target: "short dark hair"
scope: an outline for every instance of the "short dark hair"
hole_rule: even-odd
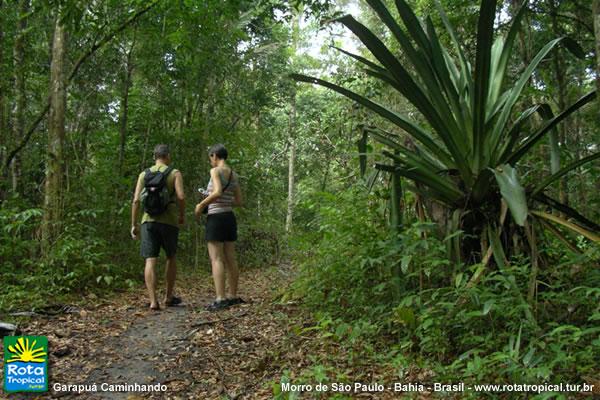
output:
[[[170,155],[170,151],[169,146],[165,144],[158,144],[154,149],[154,158],[157,159],[163,159]]]
[[[209,156],[213,154],[217,156],[218,159],[221,159],[226,160],[228,156],[228,152],[224,145],[222,144],[216,144],[212,146],[211,146],[208,152]]]

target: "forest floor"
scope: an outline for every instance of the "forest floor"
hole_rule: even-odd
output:
[[[38,398],[177,399],[268,399],[274,397],[274,387],[279,387],[285,374],[293,384],[296,380],[314,384],[319,371],[334,371],[334,377],[347,377],[346,381],[376,382],[393,381],[394,371],[365,357],[349,356],[339,343],[322,338],[316,330],[305,329],[315,324],[297,304],[274,301],[288,282],[290,273],[280,268],[247,271],[241,275],[241,296],[249,302],[217,312],[204,311],[204,307],[211,299],[214,292],[209,274],[179,274],[176,291],[185,304],[156,311],[148,310],[146,293],[142,288],[101,298],[92,295],[54,315],[33,317],[21,330],[24,335],[47,335],[49,343],[50,392]],[[101,383],[115,384],[166,385],[166,392],[140,393],[100,392]],[[399,393],[351,393],[339,398],[398,398]],[[54,390],[56,385],[88,385],[78,394],[71,391]],[[300,398],[329,398],[333,393],[322,395],[312,392],[302,394]],[[418,398],[429,398],[426,393]],[[95,382],[97,392],[92,388]]]

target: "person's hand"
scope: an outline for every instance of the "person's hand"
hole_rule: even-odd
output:
[[[133,240],[137,240],[138,238],[139,230],[137,225],[135,225],[131,227],[131,231],[130,233]]]
[[[202,203],[198,203],[195,208],[195,209],[194,213],[197,218],[201,217],[203,209]]]

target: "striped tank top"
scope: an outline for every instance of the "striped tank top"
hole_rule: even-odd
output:
[[[231,170],[231,180],[226,190],[213,202],[208,207],[208,215],[227,212],[233,212],[232,206],[234,199],[235,188],[238,184],[237,175]],[[221,181],[221,186],[224,190],[229,180],[229,174],[219,171],[219,177]],[[211,178],[207,186],[207,192],[212,193],[214,186]]]

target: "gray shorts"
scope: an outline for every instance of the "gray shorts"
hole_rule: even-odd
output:
[[[140,253],[143,258],[155,258],[159,256],[161,246],[165,250],[166,256],[169,258],[175,256],[177,248],[179,228],[171,225],[155,222],[147,222],[142,224],[141,229],[141,246]]]

